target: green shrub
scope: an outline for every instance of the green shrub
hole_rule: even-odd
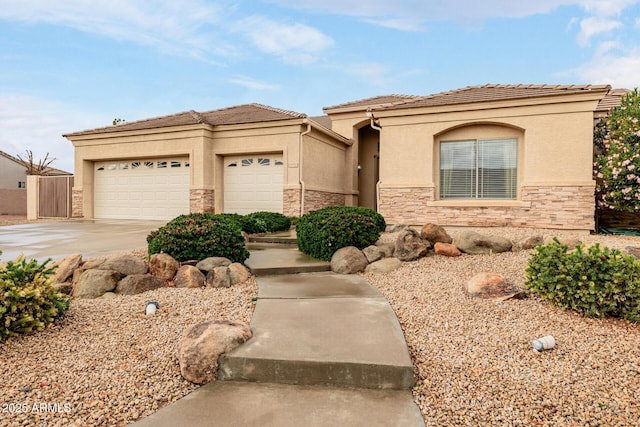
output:
[[[167,253],[179,261],[194,260],[201,260],[208,257],[217,256],[225,257],[234,262],[243,262],[249,257],[239,223],[234,217],[227,215],[220,215],[204,213],[194,213],[177,217],[159,229],[150,233],[147,237],[148,248],[149,254],[162,253]]]
[[[56,269],[48,266],[50,259],[41,264],[34,260],[28,262],[21,256],[15,263],[10,260],[4,268],[0,269],[0,341],[3,341],[15,335],[40,330],[48,326],[57,318],[63,316],[69,305],[69,301],[65,295],[55,290],[51,284],[49,277]]]
[[[267,232],[285,231],[291,229],[291,219],[282,214],[273,212],[266,212],[262,211],[260,212],[255,212],[244,216],[244,221],[254,221],[265,228]]]
[[[373,210],[360,207],[339,206],[330,207],[310,212],[299,218],[296,225],[297,240],[299,249],[303,252],[321,260],[330,260],[334,252],[343,247],[350,246],[355,246],[361,249],[373,244],[379,239],[381,232],[385,230],[386,223],[383,217]]]
[[[242,216],[244,215],[233,213],[222,213],[224,214],[219,214],[219,216],[231,219],[237,223],[241,230],[249,234],[263,233],[268,231],[265,223],[256,218],[249,217],[248,215]]]
[[[624,255],[619,250],[600,247],[598,243],[586,250],[580,245],[574,252],[568,252],[568,246],[560,244],[556,238],[552,244],[536,246],[536,252],[531,256],[526,271],[526,284],[528,288],[553,304],[563,308],[577,311],[588,317],[616,316],[625,318],[633,322],[640,322],[640,262],[630,255]]]

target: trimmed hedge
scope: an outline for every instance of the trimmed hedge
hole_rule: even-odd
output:
[[[552,244],[536,246],[536,252],[531,256],[526,271],[526,287],[549,302],[562,308],[574,310],[588,317],[600,317],[611,316],[625,318],[633,322],[640,323],[640,262],[630,255],[622,254],[619,250],[600,247],[598,243],[586,250],[581,245],[570,253],[567,246],[555,239]]]
[[[57,318],[62,317],[69,307],[69,300],[65,295],[57,291],[51,284],[49,276],[55,271],[55,267],[46,267],[51,258],[40,265],[35,259],[28,262],[21,256],[15,263],[10,260],[4,268],[0,269],[0,342],[16,335],[41,330],[49,325]]]
[[[300,217],[297,222],[296,229],[298,246],[301,251],[315,258],[322,260],[330,260],[334,252],[343,247],[354,246],[362,249],[376,242],[386,227],[386,223],[383,217],[372,209],[360,207],[342,206],[334,206],[310,212]]]
[[[225,257],[234,262],[244,262],[249,256],[239,222],[233,215],[219,215],[207,213],[193,213],[175,218],[159,229],[150,233],[147,238],[149,256],[156,253],[167,253],[179,261],[194,260],[201,260],[208,257],[217,256]]]
[[[270,232],[285,231],[291,229],[291,219],[279,213],[260,211],[261,212],[256,212],[245,215],[243,219],[246,221],[253,221],[264,226],[266,232]]]

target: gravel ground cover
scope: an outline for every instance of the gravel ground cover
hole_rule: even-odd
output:
[[[198,387],[181,378],[177,357],[178,343],[182,335],[191,325],[207,320],[221,318],[249,323],[254,305],[251,299],[257,295],[257,286],[253,278],[243,284],[229,288],[203,289],[164,288],[132,296],[119,296],[109,300],[74,300],[66,316],[46,330],[35,334],[13,338],[0,346],[0,426],[121,426],[153,413],[161,407],[182,397]],[[159,308],[155,315],[145,316],[146,301],[158,301]]]
[[[551,306],[534,295],[526,299],[503,301],[472,299],[464,295],[463,286],[475,273],[486,271],[500,273],[517,284],[524,285],[524,270],[532,251],[448,258],[433,255],[410,263],[391,273],[363,275],[383,293],[393,307],[405,333],[417,377],[413,393],[428,426],[499,426],[640,426],[640,325],[617,319],[589,319]],[[569,232],[552,232],[545,230],[498,228],[474,230],[482,233],[502,235],[516,241],[535,234],[577,237],[587,244],[599,243],[611,247],[640,246],[640,238],[623,236],[575,235]],[[546,335],[554,335],[556,348],[535,354],[530,341]],[[388,241],[394,240],[392,235],[385,235]],[[456,230],[447,230],[455,237]]]

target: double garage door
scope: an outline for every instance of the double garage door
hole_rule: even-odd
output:
[[[128,219],[167,220],[189,212],[190,166],[188,157],[175,157],[177,158],[142,159],[96,162],[94,180],[94,217],[108,219]],[[257,211],[283,212],[283,160],[281,155],[259,155],[227,156],[224,160],[224,212],[235,213],[245,214]]]
[[[187,157],[177,157],[177,158],[121,160],[95,163],[94,196],[94,217],[109,219],[128,219],[167,220],[189,212],[190,163]]]

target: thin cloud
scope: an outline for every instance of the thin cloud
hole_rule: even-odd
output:
[[[0,100],[0,150],[4,151],[13,156],[23,155],[27,149],[31,150],[36,158],[42,158],[48,153],[57,159],[52,165],[57,168],[73,172],[73,147],[71,142],[62,137],[62,134],[92,128],[103,125],[110,125],[110,119],[97,114],[89,113],[84,109],[65,104],[28,96],[14,95],[1,95]]]
[[[566,74],[577,77],[580,81],[592,83],[607,83],[617,88],[630,88],[640,87],[640,48],[636,47],[623,49],[619,44],[613,42],[606,42],[599,45],[593,58],[588,62],[575,69],[571,70]]]
[[[229,82],[237,85],[245,87],[250,89],[263,90],[276,90],[280,88],[279,86],[257,80],[250,77],[244,76],[237,76],[232,78],[228,79]]]
[[[15,21],[30,23],[44,23],[73,28],[80,31],[156,48],[167,53],[187,55],[204,58],[211,54],[222,55],[230,54],[232,48],[221,41],[211,29],[225,18],[225,10],[222,4],[217,5],[201,0],[185,0],[178,2],[170,0],[134,1],[120,0],[67,0],[59,2],[51,2],[47,0],[22,0],[18,2],[9,0],[0,0],[0,20]]]
[[[618,28],[622,27],[622,23],[620,21],[594,16],[582,20],[580,23],[580,30],[577,37],[578,44],[583,47],[589,46],[591,39],[596,36],[609,33]]]
[[[315,62],[323,51],[334,44],[333,39],[314,28],[300,23],[288,24],[283,24],[261,16],[251,16],[240,21],[234,26],[234,30],[242,34],[256,47],[262,52],[279,57],[286,63],[297,65],[303,65]]]

